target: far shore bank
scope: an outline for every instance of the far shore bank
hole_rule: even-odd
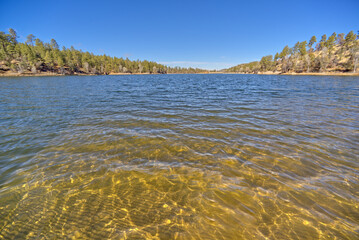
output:
[[[62,74],[49,72],[31,73],[18,73],[10,72],[6,72],[4,73],[0,73],[0,77],[14,77],[37,76],[88,76],[107,75],[150,75],[150,73],[118,73],[100,74],[88,74],[82,73],[66,74]]]
[[[0,73],[0,77],[28,77],[53,76],[85,76],[108,75],[162,75],[159,73],[120,73],[98,74],[86,74],[82,73],[66,74],[62,74],[49,72],[31,73],[22,73],[7,72],[3,73]],[[353,73],[355,72],[324,72],[320,73],[316,72],[306,73],[290,73],[270,72],[260,72],[255,74],[260,75],[281,75],[304,76],[359,76],[359,72]],[[230,74],[253,75],[253,73],[226,72],[202,72],[200,73],[166,73],[169,74]]]
[[[312,76],[359,76],[359,72],[353,73],[355,72],[324,72],[320,73],[316,72],[302,73],[289,73],[271,72],[260,72],[255,74],[260,75],[290,75],[297,76],[295,75]],[[247,73],[229,72],[225,72],[222,74],[253,74],[251,73]]]
[[[49,72],[31,73],[20,73],[10,72],[6,72],[4,73],[0,73],[0,77],[25,77],[30,76],[34,77],[39,76],[98,76],[113,75],[111,76],[118,75],[162,75],[162,73],[119,73],[99,74],[88,74],[82,73],[66,74],[62,74]],[[223,74],[223,72],[204,72],[202,73],[166,73],[169,74]]]

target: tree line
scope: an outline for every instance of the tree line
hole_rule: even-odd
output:
[[[252,73],[268,72],[285,73],[294,73],[329,72],[358,72],[359,52],[359,36],[352,31],[346,34],[342,33],[338,34],[334,33],[328,37],[324,34],[318,43],[316,36],[312,36],[309,41],[298,42],[292,47],[285,46],[281,52],[275,54],[275,56],[271,55],[263,56],[260,61],[256,61],[235,66],[224,70],[227,72]]]
[[[70,48],[62,47],[61,51],[56,39],[51,39],[50,43],[46,43],[37,38],[32,34],[28,35],[24,43],[18,42],[18,36],[15,30],[10,28],[8,33],[0,32],[0,73],[9,71],[17,73],[34,73],[48,72],[60,74],[99,74],[122,73],[146,73],[153,74],[176,73],[196,73],[205,72],[205,70],[193,68],[170,67],[151,61],[143,60],[132,61],[127,58],[126,59],[108,56],[109,55],[96,55],[92,53],[75,49],[72,45]]]

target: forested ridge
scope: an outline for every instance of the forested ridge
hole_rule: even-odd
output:
[[[31,34],[27,36],[27,40],[23,43],[18,41],[18,36],[15,30],[10,28],[8,33],[0,32],[0,73],[35,74],[45,73],[60,74],[114,74],[119,73],[137,74],[146,73],[153,74],[176,73],[195,73],[206,72],[206,70],[190,68],[170,67],[151,61],[144,60],[130,61],[132,60],[102,55],[96,55],[92,53],[78,50],[71,46],[70,48],[62,47],[61,51],[57,41],[51,38],[50,43],[45,43]]]
[[[8,33],[0,32],[0,74],[12,73],[21,74],[39,74],[43,73],[56,74],[137,74],[194,73],[204,73],[209,71],[207,70],[192,68],[169,67],[152,61],[140,60],[133,61],[128,59],[113,57],[106,55],[96,55],[86,51],[78,50],[73,47],[68,48],[64,47],[60,48],[59,44],[53,39],[48,43],[42,41],[31,34],[27,36],[26,41],[22,43],[18,41],[18,36],[15,30],[10,28]],[[285,46],[282,51],[272,55],[263,56],[260,61],[256,61],[242,64],[223,70],[225,72],[248,73],[319,73],[342,72],[358,72],[359,52],[359,35],[351,31],[345,35],[344,33],[338,34],[334,33],[328,37],[325,33],[318,42],[316,36],[312,36],[309,41],[297,42],[293,47]]]
[[[312,36],[309,41],[297,42],[292,48],[285,46],[281,52],[275,54],[275,56],[269,55],[262,57],[260,61],[257,61],[241,64],[222,71],[228,72],[249,73],[319,73],[342,72],[358,72],[359,52],[359,36],[352,31],[347,34],[342,33],[338,34],[334,33],[328,37],[325,33],[318,42],[316,36]]]

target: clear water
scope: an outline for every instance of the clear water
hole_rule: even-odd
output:
[[[359,239],[359,77],[224,75],[153,75],[148,76],[103,76],[0,78],[0,238],[9,239],[234,239]]]

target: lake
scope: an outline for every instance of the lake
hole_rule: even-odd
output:
[[[359,239],[359,77],[309,76],[283,76],[211,74],[205,75],[190,75],[77,76],[0,78],[0,238],[9,239],[109,239],[346,239]]]

